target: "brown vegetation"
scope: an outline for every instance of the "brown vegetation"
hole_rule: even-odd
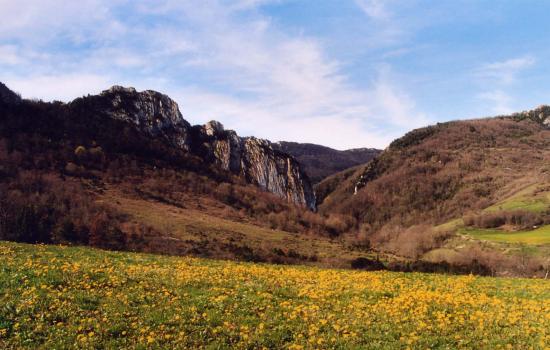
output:
[[[388,252],[415,260],[421,259],[422,255],[431,250],[442,246],[451,235],[451,232],[437,231],[431,227],[426,225],[417,225],[405,228],[394,225],[386,225],[379,231],[370,237],[370,241],[371,245],[377,247],[379,250]]]
[[[280,142],[272,145],[276,148],[293,156],[298,160],[313,183],[315,184],[320,182],[327,177],[339,172],[366,163],[381,153],[381,150],[370,148],[353,149],[342,151],[319,145],[306,143],[286,142]]]
[[[511,118],[499,118],[446,123],[423,129],[416,130],[397,140],[363,171],[362,181],[357,171],[353,176],[343,175],[342,182],[331,192],[323,191],[320,213],[334,213],[349,214],[355,218],[358,225],[368,223],[375,233],[388,223],[405,227],[421,224],[439,224],[486,207],[499,200],[504,193],[513,189],[515,183],[529,177],[544,177],[549,175],[539,172],[550,159],[550,131],[530,120],[517,121]],[[321,183],[318,187],[335,187]],[[354,195],[355,185],[359,191]]]
[[[527,229],[531,229],[537,226],[550,223],[550,217],[549,213],[543,212],[534,212],[522,210],[516,210],[512,211],[502,211],[477,214],[471,214],[464,217],[464,225],[472,227],[483,228],[497,228],[506,225],[518,230]]]

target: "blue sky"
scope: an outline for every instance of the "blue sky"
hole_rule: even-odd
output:
[[[193,124],[215,119],[244,136],[252,135],[268,139],[318,143],[340,149],[359,147],[384,147],[410,129],[442,121],[487,116],[529,109],[550,102],[550,20],[550,2],[529,0],[417,0],[134,0],[0,0],[0,80],[25,97],[67,101],[87,93],[97,93],[115,84],[158,90],[169,95],[177,101],[185,118]]]

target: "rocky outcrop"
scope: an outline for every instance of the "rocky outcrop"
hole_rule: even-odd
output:
[[[354,194],[357,194],[359,190],[365,186],[369,182],[377,178],[381,172],[380,165],[380,161],[377,157],[367,164],[355,184],[354,190]]]
[[[294,203],[315,209],[315,196],[310,182],[307,176],[302,170],[299,163],[290,155],[273,149],[269,141],[252,138],[241,138],[233,130],[225,130],[221,123],[212,121],[202,126],[192,126],[182,117],[177,104],[167,96],[151,90],[139,92],[132,88],[114,86],[97,96],[92,96],[73,101],[71,104],[80,106],[80,108],[93,109],[94,114],[101,115],[133,124],[141,131],[152,137],[163,139],[175,147],[200,157],[207,163],[212,163],[227,171],[242,177],[247,181]],[[84,108],[81,102],[85,101]]]
[[[199,128],[199,134],[194,140],[198,145],[199,151],[204,158],[212,161],[225,170],[244,177],[249,182],[292,202],[305,206],[315,211],[315,195],[308,177],[302,170],[299,163],[291,156],[286,153],[275,150],[269,141],[252,137],[241,138],[233,130],[225,130],[222,124],[216,121],[212,121]]]
[[[99,107],[103,113],[107,113],[111,118],[129,122],[136,125],[139,129],[154,137],[160,137],[164,138],[174,146],[184,150],[189,150],[190,144],[190,132],[191,126],[182,116],[179,110],[177,103],[165,95],[151,90],[138,92],[133,88],[129,88],[118,86],[114,86],[109,89],[102,92],[100,96],[105,103],[99,104]]]
[[[17,104],[21,102],[21,98],[15,93],[8,88],[7,86],[0,82],[0,103],[5,104]]]
[[[542,105],[532,110],[525,111],[513,114],[512,117],[517,120],[526,119],[530,119],[538,123],[543,125],[548,128],[550,128],[550,106],[546,105]]]

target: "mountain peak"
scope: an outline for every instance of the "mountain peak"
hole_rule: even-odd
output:
[[[111,118],[131,123],[137,126],[139,129],[153,137],[162,137],[170,143],[180,149],[189,150],[189,131],[191,126],[183,117],[176,102],[166,95],[156,91],[151,90],[139,91],[132,87],[126,87],[115,85],[95,96],[90,96],[77,99],[70,104],[76,107],[81,104],[83,108],[95,111],[98,114],[106,115]]]
[[[216,134],[222,133],[225,130],[223,125],[220,121],[211,120],[204,125],[204,130],[207,135],[212,136]]]
[[[129,93],[137,93],[136,89],[132,87],[125,87],[118,85],[114,85],[108,89],[103,91],[101,94],[103,95],[115,93],[122,93],[120,92]]]

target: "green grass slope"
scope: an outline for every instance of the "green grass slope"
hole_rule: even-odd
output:
[[[490,241],[510,243],[531,244],[537,245],[546,244],[550,244],[550,225],[545,225],[528,230],[522,230],[508,231],[501,229],[486,229],[470,227],[464,227],[464,221],[459,218],[435,227],[440,230],[458,230],[459,233],[471,236],[477,239]],[[480,213],[488,213],[495,214],[500,212],[515,211],[519,210],[529,212],[538,213],[542,213],[550,210],[550,186],[547,182],[529,184],[525,187],[518,190],[515,193],[480,211]]]
[[[293,267],[128,253],[109,252],[88,248],[0,243],[0,349],[163,349],[170,348],[193,349],[443,349],[546,349],[550,341],[550,282],[545,280],[507,279],[403,273],[332,270],[298,266]]]
[[[459,230],[460,233],[470,235],[475,238],[479,239],[500,242],[517,243],[537,245],[544,244],[550,244],[550,225],[546,225],[536,229],[525,231],[521,231],[507,232],[502,230],[496,229],[463,228]]]

